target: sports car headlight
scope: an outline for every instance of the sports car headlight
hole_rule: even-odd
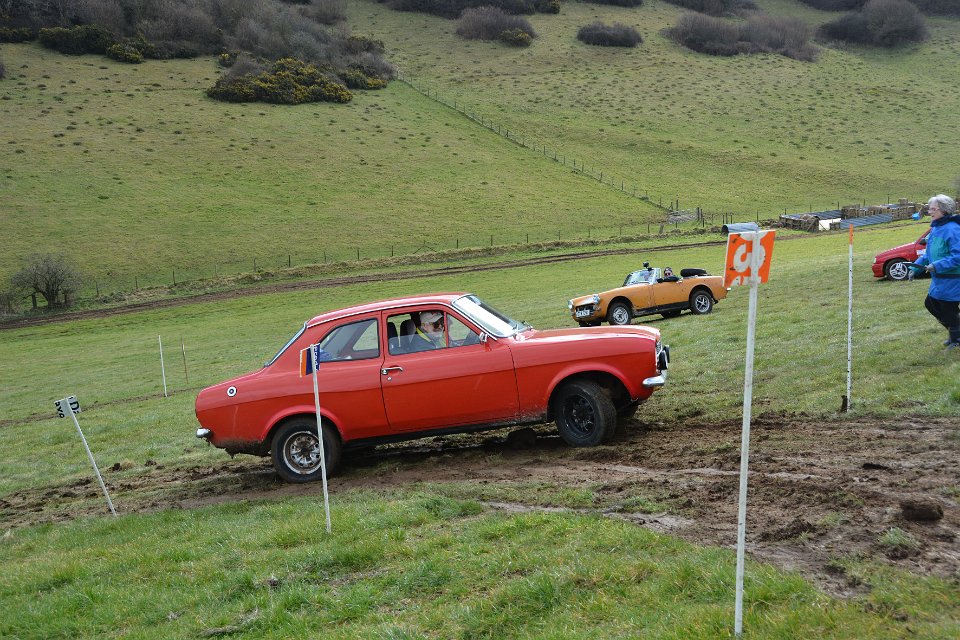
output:
[[[592,296],[592,300],[594,305],[598,305],[600,302],[600,298],[599,294],[595,294]]]

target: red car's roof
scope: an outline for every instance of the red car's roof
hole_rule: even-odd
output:
[[[447,293],[438,293],[387,299],[329,311],[313,317],[307,324],[310,326],[344,316],[381,310],[382,309],[424,304],[449,304],[458,298],[468,294],[461,292],[449,292]]]

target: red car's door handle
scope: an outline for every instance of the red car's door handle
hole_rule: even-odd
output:
[[[381,375],[388,375],[392,372],[403,372],[403,368],[400,366],[394,366],[390,367],[386,367],[381,369]]]

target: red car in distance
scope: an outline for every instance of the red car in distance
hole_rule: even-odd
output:
[[[538,330],[507,317],[472,294],[448,293],[380,301],[325,313],[310,319],[262,369],[201,390],[196,400],[197,436],[232,454],[270,455],[280,477],[293,483],[318,479],[321,469],[312,376],[308,364],[311,345],[317,344],[319,401],[327,472],[333,473],[345,449],[436,435],[555,421],[562,438],[572,446],[595,446],[611,439],[618,418],[632,416],[639,404],[665,383],[670,349],[661,343],[659,330],[642,326]]]
[[[908,279],[909,269],[906,263],[915,262],[917,258],[925,252],[927,243],[926,239],[929,229],[927,229],[917,241],[895,247],[877,254],[872,267],[874,276],[878,278],[884,277],[894,281],[903,281]]]

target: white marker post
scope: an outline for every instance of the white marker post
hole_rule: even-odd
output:
[[[735,633],[738,638],[742,635],[743,591],[745,556],[746,509],[748,476],[750,428],[751,424],[756,315],[759,283],[766,281],[769,273],[769,263],[772,257],[774,235],[770,230],[728,235],[728,240],[724,282],[725,287],[735,284],[749,284],[750,288],[745,370],[739,489],[735,613]],[[764,247],[763,239],[768,239],[768,247]]]
[[[79,403],[75,396],[71,396],[55,402],[58,416],[62,418],[68,415],[71,417],[80,436],[89,459],[106,499],[110,511],[114,517],[118,517],[115,509],[90,449],[80,427],[76,414],[81,411]]]
[[[318,362],[316,350],[318,345],[311,345],[310,349],[311,359],[313,367],[313,383],[319,447],[320,451],[322,481],[326,521],[326,529],[327,533],[331,533],[331,522],[326,469],[325,460],[325,449],[322,434],[322,421],[321,417],[318,384]]]
[[[162,377],[163,387],[163,393],[165,398],[168,397],[167,392],[167,388],[165,376],[165,371],[163,358],[162,341],[161,337],[158,335],[159,348],[160,354],[160,360]]]
[[[854,229],[852,223],[849,226],[849,262],[848,285],[848,320],[847,343],[847,391],[845,408],[847,412],[852,410],[852,325],[853,303],[853,237]]]

